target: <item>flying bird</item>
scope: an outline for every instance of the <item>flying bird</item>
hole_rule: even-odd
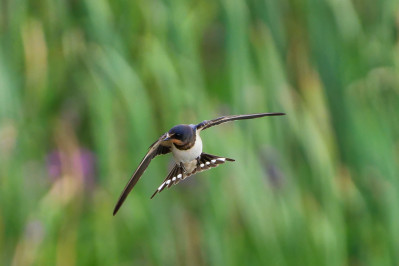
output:
[[[188,177],[196,173],[215,167],[228,161],[232,162],[236,160],[230,158],[217,156],[202,152],[202,141],[200,137],[200,132],[211,127],[227,122],[237,120],[253,119],[268,116],[278,116],[285,115],[285,113],[260,113],[256,114],[223,116],[212,120],[206,120],[198,124],[181,124],[173,127],[150,146],[148,151],[133,174],[122,192],[112,214],[116,214],[130,192],[136,184],[154,157],[165,154],[172,153],[176,163],[166,178],[150,198],[152,198],[166,188],[176,184]]]

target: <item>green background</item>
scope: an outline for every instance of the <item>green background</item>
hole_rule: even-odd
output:
[[[202,1],[178,0],[174,1],[70,0],[43,1],[1,0],[0,12],[0,265],[399,265],[399,4],[397,0],[282,0],[246,1],[236,0]],[[176,123],[194,123],[224,115],[258,112],[286,112],[286,116],[234,122],[202,132],[205,152],[235,158],[237,161],[197,175],[149,200],[151,195],[164,179],[173,161],[171,156],[156,157],[117,215],[113,218],[112,210],[125,184],[152,142]]]

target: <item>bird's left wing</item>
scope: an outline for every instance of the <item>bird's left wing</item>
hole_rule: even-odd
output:
[[[152,159],[158,155],[165,154],[171,152],[169,143],[164,141],[167,135],[166,133],[150,146],[149,150],[145,156],[142,160],[125,187],[114,209],[113,214],[114,215],[116,214],[128,195],[149,165]]]
[[[255,114],[237,115],[224,116],[211,120],[206,120],[196,125],[197,130],[204,130],[213,126],[214,126],[227,122],[237,120],[242,120],[258,118],[268,116],[278,116],[285,115],[285,113],[259,113]]]

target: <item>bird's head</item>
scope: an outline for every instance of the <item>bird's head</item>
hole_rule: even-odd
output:
[[[164,138],[165,141],[169,140],[173,143],[179,146],[182,146],[187,144],[195,140],[195,128],[194,128],[190,125],[177,125],[169,130],[165,139]]]

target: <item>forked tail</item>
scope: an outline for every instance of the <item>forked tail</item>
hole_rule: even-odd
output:
[[[154,193],[151,197],[152,198],[158,193],[159,193],[167,187],[168,188],[178,183],[188,177],[196,173],[210,169],[228,161],[232,162],[236,160],[230,158],[213,155],[205,153],[201,153],[200,157],[197,160],[197,167],[193,171],[189,173],[185,172],[184,167],[177,163],[170,172],[164,181]]]

